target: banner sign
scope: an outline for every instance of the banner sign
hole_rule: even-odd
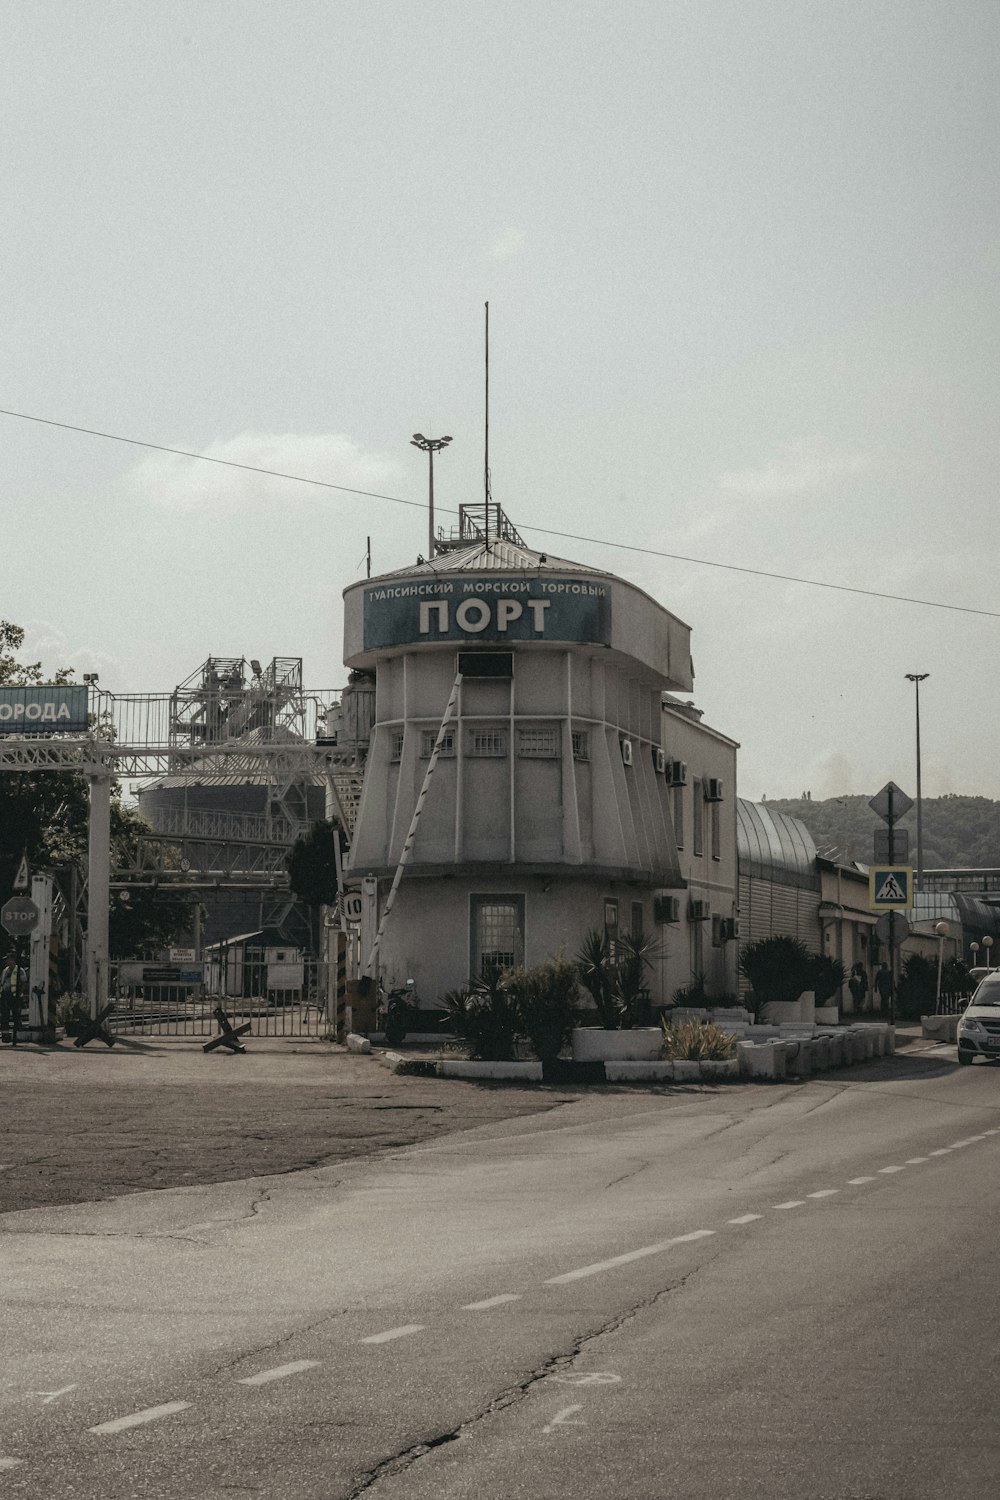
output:
[[[611,638],[611,602],[609,582],[600,578],[535,576],[528,578],[494,573],[376,583],[363,589],[364,650],[421,643],[534,641],[591,643],[609,646]]]
[[[84,686],[35,684],[26,686],[0,687],[0,734],[85,733],[88,727],[88,688]]]

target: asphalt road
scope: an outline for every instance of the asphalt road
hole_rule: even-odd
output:
[[[787,1086],[587,1096],[544,1114],[493,1122],[382,1155],[280,1176],[0,1215],[0,1492],[44,1497],[305,1497],[378,1500],[588,1496],[866,1500],[991,1496],[999,1457],[993,1323],[1000,1116],[1000,1068],[957,1069],[951,1048]]]

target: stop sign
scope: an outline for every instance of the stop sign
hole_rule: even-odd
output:
[[[0,910],[0,923],[7,932],[13,936],[18,936],[29,933],[33,930],[38,922],[40,914],[37,905],[27,896],[16,896],[9,900]]]

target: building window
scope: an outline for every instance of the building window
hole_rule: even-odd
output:
[[[689,962],[692,975],[701,977],[704,973],[703,924],[697,921],[689,923]]]
[[[439,731],[426,730],[421,732],[421,758],[429,758],[433,751]],[[449,730],[444,735],[439,755],[453,757],[455,754],[455,741],[454,732]]]
[[[490,652],[458,652],[458,670],[465,678],[511,678],[513,674],[513,655],[509,652]]]
[[[520,896],[471,896],[470,901],[470,966],[473,976],[486,978],[499,970],[520,967],[524,959],[524,898]]]
[[[519,729],[518,753],[521,758],[558,758],[558,730],[554,727],[539,727],[537,728],[523,728]]]
[[[713,914],[711,919],[712,947],[718,947],[722,946],[723,940],[723,920],[721,916]]]
[[[720,804],[717,800],[709,804],[710,816],[711,856],[713,860],[721,860],[721,829]]]
[[[402,756],[404,741],[404,731],[392,731],[390,737],[390,761],[395,762],[399,762]]]
[[[589,761],[589,733],[585,731],[572,731],[572,754],[575,761],[585,762]]]
[[[631,935],[634,942],[639,943],[643,940],[643,907],[641,902],[633,902],[631,905]]]
[[[470,730],[468,740],[468,752],[471,757],[502,757],[506,755],[506,735],[504,731],[496,730]]]
[[[703,852],[703,825],[704,817],[703,784],[700,778],[693,781],[692,830],[692,847],[694,856],[700,856]]]
[[[676,844],[679,849],[684,847],[685,838],[684,819],[684,784],[677,784],[672,789],[672,817]]]

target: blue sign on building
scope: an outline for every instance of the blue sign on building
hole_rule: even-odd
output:
[[[88,687],[79,685],[67,685],[35,684],[26,686],[0,687],[0,734],[16,735],[48,733],[84,733],[88,727]]]
[[[365,588],[363,599],[364,650],[421,643],[490,641],[578,642],[611,645],[611,587],[605,579],[580,577],[520,577],[503,574],[484,574],[378,583]]]

